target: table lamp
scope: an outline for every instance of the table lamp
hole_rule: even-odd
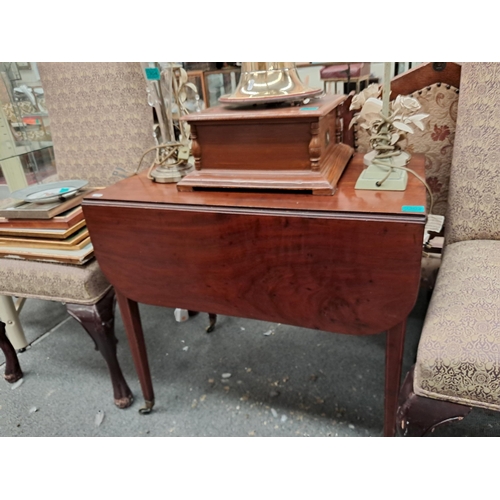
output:
[[[382,120],[378,119],[377,125],[370,127],[370,131],[373,136],[370,142],[375,148],[364,156],[364,164],[368,167],[360,174],[354,189],[375,190],[405,191],[407,185],[408,175],[405,168],[409,161],[411,155],[398,149],[393,143],[392,118],[390,110],[390,97],[391,63],[384,63],[383,99],[380,113]],[[374,100],[369,104],[376,107],[379,101]]]
[[[191,143],[189,127],[186,122],[182,122],[180,118],[188,113],[184,103],[187,97],[186,90],[190,89],[197,95],[197,90],[194,84],[190,83],[186,72],[179,64],[171,63],[141,63],[143,68],[147,84],[148,102],[155,110],[158,121],[159,134],[155,133],[157,145],[144,153],[139,166],[146,154],[153,150],[157,151],[155,158],[148,172],[147,177],[157,183],[174,183],[178,182],[193,169],[193,162],[190,152]]]

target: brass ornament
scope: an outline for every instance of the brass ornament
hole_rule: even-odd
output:
[[[219,101],[224,104],[245,105],[284,102],[297,102],[309,97],[317,96],[324,91],[308,87],[303,84],[297,71],[295,63],[291,62],[243,62],[240,79],[236,90],[230,95],[220,96]]]

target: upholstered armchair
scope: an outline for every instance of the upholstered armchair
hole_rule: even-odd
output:
[[[473,407],[477,407],[500,411],[500,102],[500,63],[465,63],[462,68],[460,97],[451,172],[443,259],[423,327],[414,367],[407,376],[402,388],[397,426],[401,435],[416,436],[428,434],[444,422],[464,418]]]
[[[38,63],[49,115],[57,170],[59,179],[86,179],[92,187],[106,186],[134,172],[143,153],[154,145],[153,132],[153,113],[148,104],[144,78],[139,63]],[[115,298],[113,289],[100,270],[98,262],[94,259],[82,266],[12,259],[0,259],[0,294],[7,297],[36,298],[66,303],[67,312],[80,323],[92,338],[108,365],[112,382],[115,404],[123,409],[132,403],[132,395],[118,364],[114,331]],[[12,346],[4,335],[5,318],[0,319],[0,346],[6,357],[6,380],[13,382],[23,375]],[[27,342],[19,332],[20,338],[10,339],[17,349]]]

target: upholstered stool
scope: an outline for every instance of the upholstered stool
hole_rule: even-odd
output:
[[[334,92],[336,92],[336,85],[338,82],[345,83],[356,82],[356,93],[359,93],[361,89],[361,82],[370,80],[370,63],[366,62],[361,63],[348,63],[329,66],[323,68],[320,72],[321,79],[324,81],[324,89],[326,93],[331,87],[331,83],[335,84]]]
[[[54,264],[46,262],[28,261],[22,261],[22,266],[17,259],[2,259],[0,269],[0,295],[14,295],[18,297],[34,298],[79,304],[95,304],[110,290],[111,286],[102,273],[95,258],[86,264],[81,266],[74,265]]]

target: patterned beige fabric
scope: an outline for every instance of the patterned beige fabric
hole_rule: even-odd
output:
[[[450,172],[457,117],[457,111],[459,95],[455,87],[438,84],[434,84],[413,94],[418,100],[422,107],[421,112],[430,114],[428,118],[424,120],[425,128],[421,132],[416,126],[414,134],[408,134],[406,142],[402,144],[402,148],[409,153],[418,153],[425,154],[426,160],[426,180],[433,194],[434,200],[433,214],[446,215],[448,196]],[[357,128],[357,152],[366,152],[370,151],[368,134],[363,128]],[[427,202],[429,207],[429,196]]]
[[[0,266],[0,295],[14,295],[22,297],[46,299],[71,303],[90,304],[96,303],[106,292],[111,286],[102,273],[95,259],[82,266],[69,265],[10,259],[1,259]]]
[[[418,395],[486,408],[500,410],[500,241],[476,240],[451,244],[446,247],[433,296],[426,317],[419,345],[415,369],[414,390]]]
[[[146,83],[139,63],[39,63],[38,65],[46,99],[46,106],[50,117],[56,165],[60,179],[87,179],[91,186],[107,186],[134,172],[143,153],[154,145],[153,132],[153,110],[147,103]]]
[[[461,96],[459,101],[457,130],[452,165],[449,200],[450,209],[447,218],[446,243],[475,239],[500,239],[500,63],[467,63],[462,66],[461,85]]]
[[[500,411],[500,63],[464,63],[462,67],[461,86],[456,135],[452,161],[444,254],[436,285],[427,314],[418,350],[415,371],[414,389],[416,394]]]

